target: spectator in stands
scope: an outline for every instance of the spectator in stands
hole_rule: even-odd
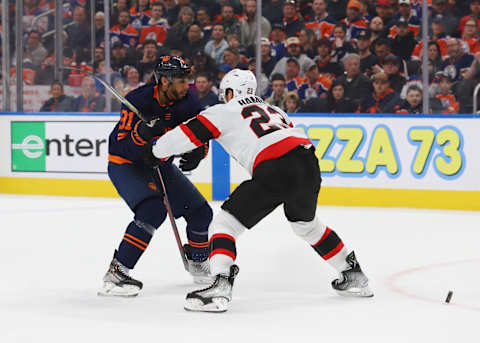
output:
[[[390,87],[390,83],[387,74],[382,72],[374,74],[372,78],[374,92],[363,100],[358,110],[359,113],[394,113],[396,107],[400,101],[399,95]]]
[[[360,68],[362,73],[369,77],[373,74],[372,67],[378,64],[378,57],[371,52],[371,34],[369,30],[363,30],[357,38],[357,45],[358,53],[361,59],[360,62]]]
[[[96,47],[94,50],[94,61],[97,60],[103,60],[105,59],[105,55],[104,48],[102,47]]]
[[[183,44],[187,37],[187,31],[190,26],[194,21],[194,12],[190,7],[186,6],[180,9],[178,16],[178,20],[171,28],[167,33],[167,37],[165,43],[168,47],[172,47],[179,48],[183,47]]]
[[[442,18],[444,26],[444,31],[447,36],[452,35],[456,30],[458,26],[459,21],[448,10],[448,0],[432,0],[432,10],[430,14],[429,18]]]
[[[301,112],[316,113],[352,113],[356,112],[358,106],[357,106],[350,100],[345,99],[344,95],[345,91],[345,85],[338,81],[333,81],[333,82],[328,92],[326,97],[322,98],[312,98],[306,101],[302,107]]]
[[[112,69],[116,71],[120,71],[125,65],[131,65],[135,64],[135,60],[133,59],[129,59],[127,55],[127,49],[125,45],[120,41],[117,41],[112,44],[111,65]]]
[[[443,63],[443,60],[441,54],[440,48],[437,42],[435,41],[430,41],[428,44],[428,57],[432,64],[434,72],[435,72],[439,71]]]
[[[321,39],[328,38],[331,36],[334,26],[335,28],[336,20],[332,17],[331,17],[327,11],[327,0],[314,0],[312,4],[313,16],[305,25],[308,28],[312,29],[316,35],[317,39]]]
[[[246,46],[250,46],[256,42],[256,0],[247,0],[245,8],[246,19],[241,21],[240,22],[240,41],[242,45]],[[268,37],[271,30],[271,26],[268,20],[262,15],[261,22],[261,37]]]
[[[251,58],[248,62],[248,70],[249,70],[255,75],[256,75],[257,83],[257,94],[261,96],[262,97],[266,94],[269,87],[269,80],[268,78],[263,71],[263,69],[259,76],[257,76],[256,73],[256,62],[255,58]]]
[[[460,20],[460,24],[458,28],[458,32],[459,30],[462,37],[464,33],[465,26],[468,20],[472,19],[476,22],[477,28],[480,28],[480,0],[471,0],[470,3],[470,14],[464,17]]]
[[[367,29],[367,24],[365,20],[361,14],[362,5],[360,1],[356,0],[350,0],[348,3],[346,13],[346,17],[343,22],[345,23],[346,29],[346,41],[355,40],[360,32]]]
[[[453,79],[448,75],[444,72],[440,72],[436,73],[436,85],[434,95],[440,101],[442,105],[442,113],[447,114],[458,114],[460,109],[460,105],[457,101],[452,89],[453,83]]]
[[[104,45],[105,37],[105,19],[104,12],[98,11],[100,12],[96,12],[95,17],[95,47],[99,47]]]
[[[388,31],[393,24],[393,21],[392,12],[390,8],[390,4],[389,0],[378,0],[376,4],[376,13],[382,20],[384,24],[384,29]]]
[[[388,79],[390,86],[395,92],[399,94],[407,80],[400,74],[400,69],[402,65],[402,61],[398,56],[390,55],[385,58],[383,67],[385,72],[388,77]]]
[[[79,64],[90,60],[90,38],[91,40],[90,29],[86,9],[83,7],[75,7],[73,13],[73,24],[66,28],[67,36],[66,46],[71,49],[76,57],[76,63]]]
[[[262,9],[262,13],[270,23],[272,26],[276,24],[280,24],[283,25],[282,21],[283,19],[283,14],[282,7],[284,0],[264,0],[266,1],[262,1],[263,8]]]
[[[413,32],[409,30],[408,24],[409,23],[402,18],[397,22],[396,27],[397,28],[396,32],[396,36],[392,42],[392,53],[397,56],[401,57],[404,60],[409,60],[415,47],[416,43]]]
[[[131,91],[145,84],[145,82],[141,82],[140,75],[138,71],[135,67],[128,67],[126,70],[126,81],[124,90],[123,94],[127,94]]]
[[[272,72],[273,74],[278,73],[285,75],[286,69],[286,63],[289,58],[295,58],[298,62],[301,68],[300,76],[304,77],[302,69],[306,66],[311,66],[312,60],[304,54],[302,52],[299,39],[296,37],[290,37],[286,40],[288,56],[284,57],[278,61],[273,71]]]
[[[476,21],[473,19],[468,19],[465,23],[462,37],[464,44],[466,44],[468,48],[468,52],[471,54],[475,54],[476,52],[480,51],[480,45],[478,33],[478,29]]]
[[[382,19],[377,16],[373,18],[372,19],[369,24],[369,28],[371,33],[371,38],[372,46],[375,46],[375,44],[378,39],[385,38],[386,36],[384,23]]]
[[[40,112],[68,112],[72,111],[73,107],[73,98],[64,94],[64,88],[62,83],[56,80],[52,82],[50,92],[52,97],[45,102],[40,109]]]
[[[324,38],[318,41],[316,45],[317,47],[317,56],[314,61],[317,65],[318,69],[320,73],[328,75],[332,80],[339,76],[343,73],[343,69],[336,59],[331,55],[332,51],[332,43],[328,39]]]
[[[296,91],[289,91],[285,96],[285,111],[288,113],[294,113],[298,112],[302,105],[302,103]]]
[[[296,36],[299,31],[304,27],[303,18],[297,13],[296,2],[295,0],[285,0],[283,6],[283,23],[287,37]]]
[[[222,6],[221,13],[221,19],[218,23],[223,25],[225,32],[226,35],[231,34],[231,33],[236,34],[240,36],[241,30],[241,26],[239,20],[235,17],[234,13],[234,9],[233,5],[227,3]]]
[[[314,17],[314,13],[312,8],[311,5],[312,0],[298,0],[297,8],[299,13],[305,22],[307,22],[311,21]]]
[[[175,0],[163,0],[163,4],[164,4],[166,10],[165,14],[169,25],[172,26],[177,22],[180,10],[180,7],[178,7]]]
[[[225,49],[224,54],[224,59],[223,63],[228,65],[233,69],[237,68],[239,69],[243,69],[243,70],[247,69],[247,65],[244,65],[246,64],[240,62],[240,55],[238,50],[234,48],[230,48]]]
[[[379,72],[382,71],[382,67],[384,63],[384,59],[389,55],[391,54],[391,49],[389,41],[386,39],[381,39],[377,40],[374,47],[375,53],[378,59],[378,65],[373,67],[374,74]]]
[[[460,79],[460,70],[464,68],[469,68],[473,62],[475,58],[471,54],[463,52],[460,44],[457,38],[449,38],[447,41],[447,49],[449,57],[445,60],[440,69],[444,71],[456,81]]]
[[[303,81],[303,78],[299,76],[300,72],[300,66],[298,61],[294,58],[289,58],[287,61],[286,65],[286,69],[285,76],[287,88],[288,91],[298,90],[298,88]]]
[[[314,46],[315,42],[315,35],[313,31],[308,28],[304,28],[299,32],[298,37],[302,48],[304,53],[311,59],[313,60],[315,58],[316,54],[316,50]]]
[[[89,76],[83,78],[81,88],[82,86],[82,94],[73,100],[73,111],[80,112],[103,112],[105,109],[105,100],[104,96],[99,95],[96,91],[96,87],[95,82],[93,78]]]
[[[203,38],[203,32],[198,24],[191,24],[187,32],[187,41],[185,42],[184,51],[186,58],[192,58],[194,54],[198,51],[203,51],[205,46],[205,41]]]
[[[216,80],[218,72],[218,68],[215,62],[211,57],[211,56],[202,51],[197,51],[193,57],[193,61],[192,72],[195,76],[201,73],[208,75],[208,79],[212,82]]]
[[[226,38],[227,44],[228,42],[228,47],[231,48],[238,50],[240,57],[240,59],[241,63],[248,63],[247,52],[247,51],[244,46],[243,47],[240,43],[240,37],[236,34],[228,34]],[[250,52],[250,56],[254,55],[253,54],[253,50],[249,48]]]
[[[407,88],[406,94],[406,99],[400,102],[401,103],[395,107],[395,113],[400,114],[423,114],[423,93],[422,88],[416,85],[412,85]],[[441,103],[438,99],[434,98],[430,98],[430,108],[429,113],[437,113],[441,112]]]
[[[148,25],[148,21],[149,21],[152,15],[150,4],[150,0],[135,0],[135,4],[130,9],[131,24],[139,33],[144,25]]]
[[[411,85],[407,90],[406,99],[401,102],[395,109],[395,113],[400,114],[408,114],[410,113],[419,114],[423,113],[423,103],[422,101],[423,93],[421,88],[415,85]]]
[[[326,95],[332,83],[331,79],[324,75],[319,73],[318,67],[314,62],[304,71],[306,76],[306,77],[303,81],[298,88],[298,93],[299,97],[303,102],[311,98],[327,96]]]
[[[284,110],[285,108],[285,98],[287,93],[285,77],[281,74],[277,73],[272,75],[271,80],[272,88],[272,92],[271,96],[265,99],[266,103],[279,107]]]
[[[111,25],[114,26],[118,24],[119,13],[122,11],[126,11],[129,12],[130,8],[129,4],[129,0],[117,0],[115,5],[115,2],[114,4],[111,19],[112,20]]]
[[[473,107],[473,95],[474,89],[480,82],[480,52],[477,52],[474,56],[474,61],[464,74],[464,80],[460,81],[457,87],[457,92],[456,92],[460,106],[460,113],[472,113]],[[480,104],[480,95],[477,99]]]
[[[197,74],[195,78],[195,82],[196,92],[199,99],[200,104],[202,108],[206,108],[214,105],[219,103],[218,95],[212,91],[212,82],[208,74],[203,72]]]
[[[129,11],[123,10],[119,12],[118,24],[112,27],[110,31],[110,37],[112,42],[119,41],[128,47],[136,47],[139,41],[139,34],[137,30],[133,26],[129,24],[130,17]]]
[[[342,60],[344,67],[345,71],[345,75],[339,76],[336,80],[345,85],[345,96],[346,100],[350,100],[358,106],[362,101],[372,93],[372,86],[370,81],[365,75],[361,74],[360,67],[360,57],[356,54],[347,54]]]
[[[23,14],[22,18],[23,26],[23,31],[28,32],[34,30],[42,33],[47,31],[49,24],[48,16],[39,17],[34,21],[35,18],[44,13],[50,9],[48,2],[44,1],[36,0],[23,0]],[[11,19],[10,23],[13,23],[14,20]]]
[[[329,0],[327,6],[327,10],[333,18],[337,21],[344,19],[346,16],[346,10],[349,0]]]
[[[205,53],[213,58],[217,64],[221,64],[223,62],[224,52],[227,48],[228,44],[225,39],[225,33],[223,25],[219,24],[214,24],[212,31],[211,40],[206,44],[204,49]]]
[[[420,28],[420,23],[421,25],[420,19],[417,15],[416,11],[412,9],[411,0],[399,0],[399,10],[396,14],[394,18],[394,26],[390,30],[389,37],[395,39],[398,33],[398,26],[400,22],[405,22],[409,32],[411,32],[414,38],[419,34]]]
[[[31,31],[29,32],[24,52],[24,59],[29,59],[35,67],[39,67],[47,56],[47,51],[43,45],[41,41],[41,34],[37,31]]]
[[[285,44],[286,34],[282,24],[272,24],[272,30],[270,35],[272,52],[273,57],[278,61],[283,57],[287,56],[287,52]]]
[[[265,37],[261,38],[261,54],[262,68],[262,72],[264,72],[267,77],[270,77],[274,67],[275,67],[276,61],[272,56],[272,51],[269,39]]]
[[[347,36],[346,25],[343,23],[338,23],[335,27],[333,31],[333,37],[334,41],[333,44],[334,52],[334,56],[338,59],[336,60],[340,60],[348,53],[353,53],[355,50],[352,44],[348,41]],[[359,34],[360,32],[356,33]]]
[[[204,35],[204,39],[208,41],[210,40],[213,27],[211,24],[211,21],[210,16],[206,7],[200,7],[196,12],[196,19],[198,24],[201,28]]]
[[[137,71],[139,74],[140,80],[145,81],[149,79],[157,63],[158,54],[156,40],[144,40],[143,49],[143,54],[142,58],[139,62],[136,67]]]
[[[148,39],[153,40],[157,42],[157,44],[163,44],[166,39],[167,35],[167,30],[170,28],[166,19],[162,17],[164,8],[163,3],[157,2],[152,5],[151,13],[151,17],[146,24],[141,28],[140,35],[139,43],[144,45],[144,41]]]

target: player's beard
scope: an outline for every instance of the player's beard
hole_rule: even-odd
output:
[[[167,94],[170,99],[178,101],[185,97],[186,93],[182,95],[177,90],[172,88]]]

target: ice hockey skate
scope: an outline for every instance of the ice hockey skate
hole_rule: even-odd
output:
[[[189,245],[185,244],[183,248],[186,256],[188,264],[188,272],[193,276],[194,283],[199,284],[209,284],[213,282],[214,278],[210,274],[210,266],[208,258],[208,247],[205,251],[205,253],[201,256],[197,254],[197,256],[192,256],[191,249]]]
[[[116,257],[118,251],[115,251],[114,256],[111,262],[108,270],[105,275],[103,279],[103,287],[99,290],[97,294],[101,296],[109,296],[130,297],[137,296],[143,286],[142,282],[139,281],[129,276],[129,269],[119,262]]]
[[[332,282],[332,286],[336,291],[340,295],[344,296],[361,297],[373,297],[373,293],[368,285],[368,279],[362,271],[353,251],[346,257],[346,262],[349,264],[350,268],[346,270],[341,272],[342,279],[336,279]]]
[[[216,275],[215,280],[212,285],[207,288],[189,293],[187,295],[184,307],[187,311],[208,312],[224,312],[228,310],[228,306],[232,298],[232,291],[234,280],[239,271],[238,265],[231,265],[229,274],[220,274]]]

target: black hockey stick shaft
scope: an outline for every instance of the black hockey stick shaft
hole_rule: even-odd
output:
[[[188,264],[181,240],[171,206],[168,197],[165,185],[159,166],[155,166],[154,169],[156,172],[160,181],[161,186],[163,193],[163,199],[167,212],[172,227],[180,254],[184,265],[184,267],[187,272],[189,271]]]
[[[163,201],[166,208],[167,212],[174,234],[176,241],[184,266],[184,267],[188,272],[188,264],[175,220],[168,198],[164,181],[158,165],[154,169],[158,175],[161,185],[163,192]],[[113,94],[120,102],[126,106],[138,116],[143,122],[148,123],[148,122],[140,111],[131,103],[124,97],[112,86],[107,82],[96,76],[92,72],[82,71],[76,68],[66,67],[64,65],[63,69],[75,70],[76,71],[84,72],[98,80],[101,84]],[[155,179],[154,179],[155,183],[157,183]]]

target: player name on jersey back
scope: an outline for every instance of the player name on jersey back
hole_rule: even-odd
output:
[[[259,98],[261,97],[253,96],[249,96],[251,97],[246,97],[238,100],[237,102],[242,106],[248,105],[256,103],[264,103],[263,99]]]

